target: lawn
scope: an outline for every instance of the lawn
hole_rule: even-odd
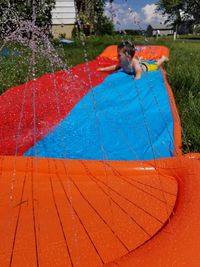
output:
[[[164,65],[167,73],[168,79],[173,91],[181,119],[182,127],[183,151],[186,152],[200,152],[200,40],[188,40],[180,39],[173,41],[170,37],[157,39],[146,39],[142,37],[126,36],[125,38],[134,42],[136,44],[145,45],[155,44],[160,45],[164,45],[170,48],[170,59],[169,63]],[[111,44],[118,44],[121,40],[121,36],[106,36],[102,37],[90,37],[86,39],[84,44],[77,40],[72,44],[68,45],[61,45],[56,41],[53,42],[54,48],[48,58],[43,53],[45,50],[40,53],[36,53],[36,64],[34,65],[30,63],[33,55],[31,50],[20,45],[11,43],[4,46],[11,51],[15,50],[20,54],[12,53],[6,56],[4,55],[0,55],[0,82],[0,93],[2,93],[10,87],[23,83],[35,77],[38,77],[46,73],[51,73],[63,68],[68,68],[80,63],[96,58],[103,50],[107,46]],[[64,64],[58,63],[58,58],[61,58]]]

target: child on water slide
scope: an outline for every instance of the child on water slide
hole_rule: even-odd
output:
[[[163,56],[158,60],[153,63],[148,63],[144,61],[139,60],[135,58],[134,59],[135,51],[136,51],[135,46],[130,43],[131,42],[125,41],[127,42],[123,42],[117,47],[118,57],[118,64],[106,67],[98,68],[98,71],[114,71],[120,69],[121,69],[126,73],[134,76],[134,79],[140,79],[143,72],[148,71],[152,71],[158,69],[161,64],[166,61],[168,61],[168,57]]]

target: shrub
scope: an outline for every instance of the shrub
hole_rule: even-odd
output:
[[[0,31],[1,37],[4,37],[12,32],[18,28],[20,20],[21,21],[31,21],[32,19],[34,7],[33,2],[33,0],[29,1],[25,0],[13,0],[11,4],[9,1],[0,0],[0,18],[1,16],[0,25]],[[51,24],[51,18],[52,20],[51,12],[53,8],[55,5],[55,0],[35,0],[36,21],[36,25],[40,27],[43,27],[49,29],[49,25]]]

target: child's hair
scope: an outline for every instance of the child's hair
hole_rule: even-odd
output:
[[[133,58],[135,54],[135,47],[132,43],[128,41],[126,41],[122,42],[122,43],[118,45],[118,51],[121,50],[127,55],[132,57],[130,58]]]

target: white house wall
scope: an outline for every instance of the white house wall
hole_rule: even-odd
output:
[[[74,24],[75,20],[75,8],[74,1],[72,0],[56,0],[56,4],[54,9],[52,11],[52,24],[55,25],[70,25]]]
[[[153,36],[156,36],[158,33],[158,35],[163,36],[172,35],[173,34],[173,30],[153,30]]]

